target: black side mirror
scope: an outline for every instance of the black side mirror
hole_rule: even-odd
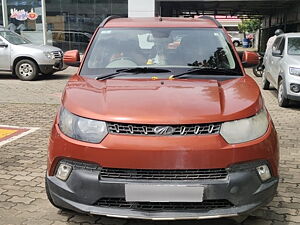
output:
[[[272,52],[272,56],[277,57],[282,57],[282,55],[281,51],[277,49],[278,50],[273,50]]]

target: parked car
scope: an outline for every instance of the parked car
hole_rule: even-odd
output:
[[[232,42],[233,42],[234,46],[237,47],[241,46],[242,45],[242,41],[241,38],[237,37],[235,37],[229,34],[230,37]]]
[[[49,75],[61,70],[63,70],[63,52],[58,48],[52,46],[44,45],[36,45],[31,43],[30,41],[15,33],[7,30],[1,29],[0,32],[0,70],[5,71],[10,71],[17,75],[18,78],[22,80],[29,81],[33,80],[37,78],[40,72],[45,75]]]
[[[76,49],[83,53],[88,45],[89,42],[92,36],[92,34],[86,32],[68,31],[52,31],[53,45],[60,48],[64,51],[66,51],[72,49]]]
[[[64,90],[61,106],[55,120],[49,141],[48,166],[46,177],[46,191],[50,202],[56,207],[81,212],[114,217],[161,220],[180,219],[198,219],[228,217],[233,217],[237,220],[244,219],[249,212],[270,202],[276,192],[278,181],[278,164],[279,154],[277,134],[269,114],[264,104],[260,90],[255,81],[245,73],[235,48],[227,38],[226,32],[218,22],[210,17],[190,18],[120,18],[109,17],[101,23],[81,63],[78,50],[66,52],[63,59],[66,64],[80,67],[78,71],[69,81]],[[255,66],[258,62],[258,55],[253,52],[245,52],[243,58],[244,66]],[[169,43],[174,43],[173,37],[181,37],[178,46],[169,47]]]
[[[279,106],[284,107],[288,107],[290,100],[300,101],[300,37],[300,33],[286,33],[278,36],[275,41],[272,47],[272,50],[267,52],[265,60],[265,69],[262,78],[262,89],[268,90],[271,83],[278,91],[278,100]]]

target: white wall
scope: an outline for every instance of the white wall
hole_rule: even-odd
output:
[[[155,15],[155,0],[128,0],[128,17],[154,17]]]

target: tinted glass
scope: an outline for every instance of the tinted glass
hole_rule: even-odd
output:
[[[300,37],[294,37],[292,38],[288,38],[288,50],[287,48],[288,54],[293,55],[300,55]]]
[[[107,28],[99,30],[85,61],[83,67],[81,74],[88,75],[98,74],[102,71],[109,69],[140,67],[146,67],[181,68],[207,67],[214,68],[219,68],[231,70],[240,70],[232,51],[221,29],[214,29],[206,28],[202,29],[184,28],[123,28]]]

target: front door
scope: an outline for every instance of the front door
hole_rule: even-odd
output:
[[[269,68],[270,75],[269,75],[268,79],[271,83],[272,85],[276,85],[275,77],[276,69],[273,67],[276,67],[276,63],[277,63],[279,57],[273,56],[272,52],[278,49],[279,46],[282,39],[282,37],[277,37],[272,46],[270,54],[269,60],[268,62],[270,67]]]
[[[11,60],[11,50],[10,43],[9,43],[1,37],[0,38],[0,70],[7,70],[7,71],[11,70],[10,64]]]
[[[273,55],[272,60],[273,62],[271,76],[272,74],[272,79],[274,83],[274,85],[277,89],[278,83],[278,79],[279,75],[281,72],[281,62],[284,56],[285,39],[286,38],[282,37],[278,45],[277,45],[275,50],[280,51],[280,57],[274,57]]]

